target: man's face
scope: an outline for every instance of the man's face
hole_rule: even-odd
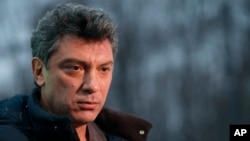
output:
[[[71,117],[76,124],[82,124],[93,121],[99,113],[103,106],[105,102],[112,78],[113,66],[114,61],[113,56],[111,45],[108,39],[101,41],[87,41],[81,38],[78,38],[74,36],[66,35],[61,40],[57,51],[50,57],[49,63],[49,67],[47,70],[44,66],[42,70],[44,78],[44,82],[41,88],[41,96],[42,104],[46,110],[52,113],[60,115],[67,115]]]

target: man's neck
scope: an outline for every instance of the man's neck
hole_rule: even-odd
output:
[[[80,125],[74,126],[74,127],[79,139],[81,140],[79,141],[89,141],[88,133],[87,128],[87,124],[83,124],[85,125],[82,125],[78,126]]]

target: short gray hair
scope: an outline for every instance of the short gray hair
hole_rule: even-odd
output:
[[[112,47],[113,57],[115,58],[117,51],[117,43],[116,26],[111,19],[107,13],[100,9],[96,9],[90,8],[86,6],[78,4],[69,3],[67,4],[60,4],[54,9],[46,13],[46,14],[39,22],[36,29],[34,31],[31,38],[32,56],[35,57],[39,57],[43,62],[47,68],[49,67],[48,63],[51,56],[56,50],[60,41],[64,35],[68,35],[68,34],[83,38],[87,40],[92,40],[96,41],[100,40],[107,39],[111,42]]]

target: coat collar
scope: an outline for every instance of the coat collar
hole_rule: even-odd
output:
[[[122,137],[131,141],[146,141],[147,137],[149,131],[152,126],[149,122],[143,119],[136,117],[132,115],[119,112],[115,111],[105,108],[103,108],[103,109],[100,113],[95,121],[100,127],[101,128],[106,132],[113,134],[118,135]]]
[[[133,141],[146,141],[147,136],[149,131],[152,126],[148,121],[139,118],[132,115],[127,114],[115,111],[105,108],[103,108],[103,109],[96,118],[95,123],[106,133],[120,136],[126,139]],[[61,132],[65,133],[67,132],[76,136],[74,130],[72,126],[72,122],[69,117],[53,115],[47,112],[41,108],[39,100],[40,96],[40,92],[36,87],[33,91],[32,95],[30,96],[28,100],[27,109],[29,112],[31,119],[31,123],[35,124],[33,125],[35,132],[43,134],[45,132],[50,132],[52,133],[57,132]],[[38,121],[40,122],[35,122]]]
[[[73,128],[71,119],[69,117],[63,116],[54,115],[45,111],[46,110],[42,109],[39,101],[40,97],[40,93],[39,89],[35,88],[33,91],[32,95],[28,99],[26,107],[31,121],[33,132],[37,134],[36,136],[43,136],[47,134],[51,134],[64,133],[64,138],[72,139],[73,138],[77,139],[78,138]]]

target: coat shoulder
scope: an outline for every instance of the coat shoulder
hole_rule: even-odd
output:
[[[17,128],[10,125],[0,125],[0,141],[28,141],[28,138],[19,130]]]
[[[11,98],[0,101],[0,141],[12,141],[16,140],[21,141],[26,141],[28,140],[25,133],[27,133],[27,132],[29,128],[28,127],[27,116],[25,112],[25,105],[27,101],[27,96],[25,95],[18,95]]]
[[[0,101],[0,125],[10,123],[16,122],[22,120],[22,114],[25,109],[25,105],[27,102],[27,97],[29,96],[23,95],[17,95],[11,98]]]

